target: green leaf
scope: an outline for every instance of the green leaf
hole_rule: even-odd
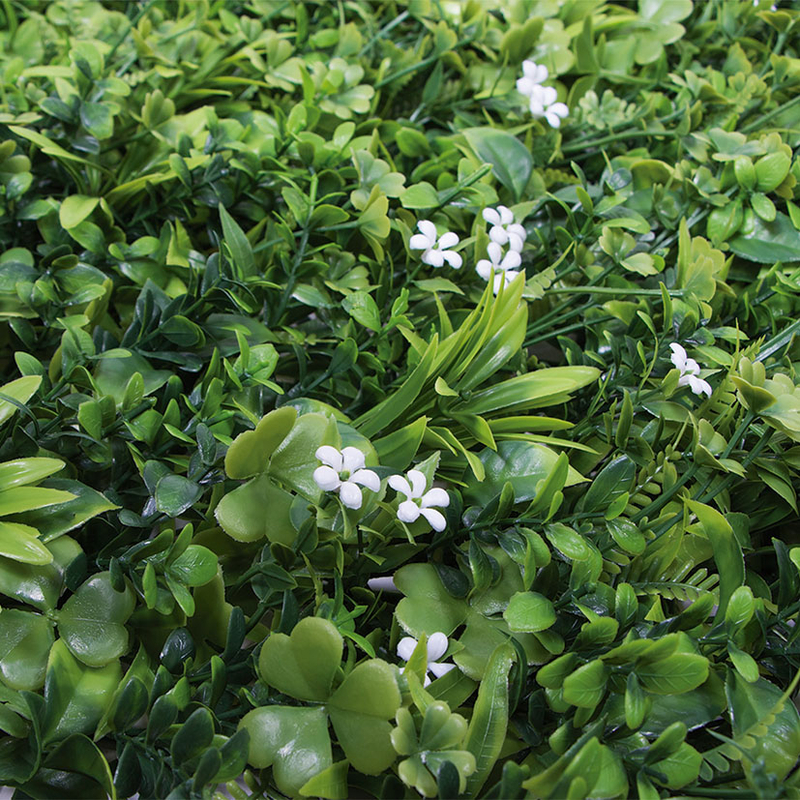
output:
[[[701,685],[708,677],[709,666],[708,661],[704,656],[688,653],[679,652],[665,658],[648,661],[635,667],[635,671],[644,688],[651,693],[665,695],[680,694],[691,691]]]
[[[737,255],[748,260],[772,265],[777,261],[791,262],[800,260],[800,233],[785,214],[778,211],[773,222],[768,222],[749,210],[745,210],[743,223],[736,236],[728,242],[731,250]]]
[[[691,513],[696,514],[703,532],[711,543],[720,579],[719,592],[719,605],[718,616],[724,617],[729,601],[736,588],[743,585],[745,580],[745,569],[742,551],[731,526],[722,514],[714,508],[692,500],[685,501]]]
[[[188,586],[201,586],[212,580],[217,574],[218,564],[217,555],[204,546],[194,544],[190,544],[187,548],[167,569],[169,574],[175,579]]]
[[[519,200],[529,180],[533,167],[533,159],[529,150],[514,136],[508,132],[493,128],[482,127],[465,129],[463,133],[468,143],[479,158],[492,165],[494,174],[501,184],[511,191],[515,199]]]
[[[73,656],[62,640],[57,640],[50,651],[44,685],[45,713],[43,727],[43,736],[46,741],[56,741],[75,733],[91,734],[110,702],[121,677],[121,670],[118,660],[98,669],[85,666]]]
[[[270,465],[270,475],[313,502],[317,501],[321,495],[321,491],[313,478],[313,472],[321,464],[315,454],[319,446],[328,444],[336,447],[340,444],[335,419],[315,413],[308,413],[299,417],[295,424],[273,453]]]
[[[286,437],[297,419],[297,410],[289,406],[284,406],[271,412],[261,418],[254,431],[247,431],[237,436],[226,453],[225,462],[225,471],[230,478],[241,479],[250,477],[264,472],[274,451]]]
[[[565,701],[581,708],[594,708],[602,699],[605,693],[608,671],[603,661],[593,660],[583,665],[564,679],[563,684],[563,696]]]
[[[58,613],[58,626],[60,635],[75,657],[88,666],[101,667],[122,655],[128,648],[128,633],[125,624],[133,612],[136,600],[132,591],[127,585],[124,592],[118,592],[112,587],[109,572],[101,572],[84,582]]]
[[[405,596],[397,605],[395,612],[396,618],[406,631],[417,638],[423,634],[430,635],[438,631],[443,632],[448,636],[464,621],[467,611],[467,606],[465,602],[454,597],[447,592],[434,566],[427,564],[407,564],[394,574],[395,585]]]
[[[290,636],[282,633],[272,633],[262,647],[259,659],[259,672],[264,681],[284,694],[303,700],[326,702],[330,696],[333,679],[342,657],[343,639],[333,624],[319,617],[308,617],[297,623]]]
[[[300,788],[299,793],[307,797],[319,797],[328,800],[346,800],[350,795],[347,777],[350,764],[346,759],[335,763],[320,772],[310,779]]]
[[[381,327],[379,310],[375,301],[367,292],[361,291],[356,291],[347,295],[342,302],[343,309],[358,322],[365,327],[374,331],[378,331]]]
[[[621,456],[608,463],[594,479],[583,499],[583,511],[593,511],[605,508],[618,497],[631,489],[636,473],[636,464],[627,456]]]
[[[50,796],[55,796],[66,784],[74,788],[70,791],[79,791],[74,777],[79,775],[86,779],[86,785],[92,796],[116,797],[111,771],[108,762],[100,749],[93,741],[83,734],[74,734],[66,739],[49,754],[43,765],[45,772],[53,771],[44,779],[49,781]]]
[[[513,594],[507,607],[503,613],[503,617],[508,623],[511,630],[533,632],[542,631],[551,627],[556,622],[556,614],[552,602],[541,594],[534,592],[520,592]]]
[[[800,752],[800,715],[792,702],[787,700],[782,691],[763,677],[752,683],[746,682],[737,672],[729,671],[725,687],[734,738],[747,748],[749,757],[743,765],[749,776],[754,765],[763,760],[764,769],[779,781],[783,780],[794,767]]]
[[[25,563],[36,565],[45,565],[51,563],[53,559],[52,554],[38,538],[38,531],[34,528],[23,524],[0,521],[0,556]]]
[[[34,394],[38,389],[41,384],[42,378],[38,375],[33,375],[20,378],[0,386],[0,395],[4,395],[15,400],[21,404],[25,404]],[[18,406],[0,397],[0,424],[4,423],[15,413],[19,410]]]
[[[38,690],[44,683],[46,666],[49,653],[55,639],[52,626],[47,618],[32,612],[15,609],[4,609],[0,616],[0,679],[9,687],[19,690]]]
[[[62,227],[66,230],[73,228],[86,219],[94,210],[100,201],[100,197],[92,197],[84,195],[73,195],[64,199],[61,204],[59,210],[59,220]]]
[[[377,775],[390,767],[396,757],[390,738],[391,726],[388,720],[393,718],[402,701],[393,668],[383,660],[373,659],[356,666],[330,698],[327,705],[333,727],[339,743],[347,758],[355,769],[366,774]]]
[[[180,727],[173,738],[170,747],[170,752],[175,763],[181,765],[210,746],[214,737],[214,723],[211,714],[207,708],[200,707],[196,709]]]
[[[162,477],[158,482],[155,489],[156,508],[171,517],[178,517],[191,507],[202,495],[202,489],[198,484],[182,476],[172,474]]]
[[[0,487],[6,489],[38,482],[61,470],[65,466],[64,462],[58,459],[36,457],[4,462],[0,463]]]
[[[215,511],[215,516],[220,525],[227,534],[237,541],[248,542],[258,541],[266,536],[272,542],[278,542],[290,547],[294,542],[297,532],[291,521],[291,510],[294,496],[274,484],[267,475],[262,475],[235,489],[223,497]],[[267,506],[270,510],[269,516],[263,512]]]
[[[470,481],[464,491],[465,499],[469,502],[483,507],[500,494],[505,484],[510,483],[514,491],[515,502],[520,503],[534,499],[548,477],[557,468],[559,456],[555,451],[543,445],[525,441],[506,440],[498,443],[496,452],[488,447],[479,453],[479,458],[484,467],[485,475],[483,482]],[[565,485],[571,486],[585,480],[570,466]]]
[[[252,246],[241,228],[220,202],[218,207],[223,231],[224,242],[230,249],[234,264],[238,267],[241,272],[242,277],[247,278],[256,274],[256,266]]]
[[[423,181],[406,188],[399,197],[401,205],[405,208],[414,210],[436,208],[439,204],[439,197],[435,188],[429,182]]]
[[[271,766],[273,778],[278,789],[286,795],[296,796],[307,782],[331,766],[333,762],[327,716],[323,708],[303,708],[267,706],[249,711],[240,721],[240,729],[248,730],[250,737],[248,763],[258,769],[264,769]]]
[[[475,757],[476,769],[467,779],[467,793],[471,796],[477,796],[499,757],[506,735],[509,714],[508,675],[515,658],[515,651],[511,644],[506,642],[497,647],[490,658],[480,686],[463,747]]]

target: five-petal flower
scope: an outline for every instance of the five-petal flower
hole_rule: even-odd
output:
[[[365,468],[365,456],[358,448],[349,446],[340,451],[328,444],[317,448],[315,455],[324,464],[314,471],[313,477],[318,486],[325,491],[338,491],[342,504],[348,508],[359,509],[362,504],[362,492],[357,483],[377,493],[380,489],[380,479],[374,471]]]
[[[514,222],[514,214],[508,207],[500,205],[497,209],[489,208],[484,209],[482,213],[483,218],[492,226],[489,232],[489,236],[492,241],[500,245],[509,245],[511,249],[518,252],[522,250],[527,233],[523,225]]]
[[[443,515],[432,507],[448,507],[450,499],[446,491],[440,488],[434,488],[424,492],[427,484],[425,475],[420,470],[412,469],[407,472],[407,479],[400,475],[391,475],[388,480],[389,486],[406,496],[406,500],[399,504],[396,517],[403,522],[410,524],[414,522],[422,515],[436,532],[443,531],[446,526],[446,521]]]
[[[669,345],[672,352],[671,360],[673,364],[680,372],[680,376],[678,382],[679,387],[688,385],[691,391],[698,395],[705,393],[710,397],[712,394],[712,389],[709,383],[699,377],[700,367],[694,359],[688,358],[685,349],[679,344],[674,342]]]
[[[434,223],[428,220],[422,220],[416,225],[421,232],[411,236],[409,242],[409,248],[424,250],[421,260],[425,263],[435,267],[441,267],[446,262],[455,269],[459,269],[462,265],[462,256],[448,249],[458,244],[459,238],[457,234],[449,231],[439,237]]]
[[[484,280],[490,281],[492,270],[494,270],[494,294],[498,293],[501,286],[507,285],[516,278],[519,272],[516,268],[520,266],[521,260],[519,252],[511,249],[504,256],[500,245],[493,241],[487,247],[488,259],[480,259],[476,266],[476,271]]]
[[[424,686],[428,686],[432,682],[427,673],[432,672],[436,678],[441,677],[454,668],[454,664],[439,663],[438,659],[448,650],[448,637],[442,632],[436,632],[427,637],[427,663]],[[401,639],[397,647],[397,654],[405,661],[409,661],[418,643],[413,637],[408,636]],[[405,668],[400,670],[403,672]]]

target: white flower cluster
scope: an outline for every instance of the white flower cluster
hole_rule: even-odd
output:
[[[485,221],[491,226],[489,232],[490,243],[487,248],[487,258],[479,260],[475,269],[483,279],[488,282],[494,272],[493,288],[496,295],[501,287],[507,285],[517,277],[521,263],[521,253],[527,234],[524,226],[515,221],[513,211],[502,205],[495,208],[483,209],[482,215]],[[449,249],[458,244],[459,238],[456,233],[448,231],[440,236],[433,222],[429,220],[421,220],[416,224],[421,233],[412,235],[409,241],[409,248],[424,250],[420,260],[438,268],[446,262],[457,269],[462,266],[463,260],[461,256]],[[504,246],[508,246],[507,252],[502,251]]]
[[[712,394],[712,389],[709,383],[699,377],[700,367],[698,363],[693,359],[688,357],[685,349],[678,343],[674,342],[669,345],[672,352],[671,360],[673,364],[680,372],[680,376],[678,382],[679,386],[689,386],[690,390],[697,395],[706,394],[709,398]]]
[[[363,502],[362,486],[376,493],[380,490],[380,479],[377,473],[365,467],[365,457],[362,451],[352,446],[346,447],[340,451],[328,444],[317,448],[315,455],[322,463],[313,473],[314,482],[325,491],[337,491],[342,505],[351,509],[360,509]],[[397,518],[404,523],[413,523],[422,515],[432,527],[437,532],[444,530],[446,523],[445,517],[435,507],[444,508],[449,505],[450,498],[446,491],[440,488],[432,488],[426,492],[427,482],[425,475],[420,470],[410,469],[405,478],[400,474],[389,476],[388,485],[406,498],[397,508]]]
[[[568,115],[569,110],[566,104],[562,102],[557,102],[557,93],[555,88],[542,86],[543,82],[547,80],[549,75],[548,69],[543,65],[537,65],[534,61],[526,60],[523,64],[523,77],[517,80],[516,86],[518,91],[529,99],[529,108],[532,115],[536,118],[544,118],[551,127],[558,128],[562,119]]]

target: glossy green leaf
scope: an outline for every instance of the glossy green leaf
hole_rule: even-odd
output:
[[[250,733],[250,748],[248,761],[254,768],[263,769],[271,766],[273,778],[279,790],[291,796],[299,793],[302,786],[332,765],[333,761],[329,736],[327,715],[323,708],[303,708],[268,706],[252,710],[243,717],[240,726]]]
[[[541,594],[534,592],[518,592],[512,596],[507,607],[503,613],[503,617],[508,623],[511,630],[533,632],[542,631],[551,627],[556,622],[556,615],[552,602]]]
[[[259,673],[264,680],[279,691],[302,700],[325,702],[330,695],[334,675],[341,661],[343,645],[342,636],[329,621],[316,617],[306,617],[295,626],[290,636],[282,633],[272,633],[262,647],[259,659]]]
[[[230,478],[243,479],[259,474],[266,470],[270,457],[278,446],[286,437],[297,419],[297,411],[288,405],[270,412],[261,419],[253,431],[247,431],[237,436],[227,451],[225,459],[225,471]]]
[[[111,584],[108,571],[97,574],[81,585],[58,613],[58,626],[60,635],[74,656],[88,666],[101,667],[116,659],[126,651],[128,646],[128,632],[125,625],[135,607],[135,597],[129,586],[122,592],[115,591]]]
[[[52,625],[47,618],[35,613],[16,609],[5,609],[0,615],[0,679],[8,686],[15,689],[36,690],[43,686],[48,655],[55,638]]]
[[[468,143],[480,159],[491,164],[495,176],[503,186],[510,190],[516,199],[520,198],[530,177],[533,166],[533,159],[530,152],[516,137],[505,131],[495,128],[466,128],[463,133]]]
[[[20,378],[0,386],[0,395],[4,395],[16,401],[21,404],[26,404],[39,388],[42,380],[41,376],[35,375]],[[18,406],[0,397],[0,424],[2,424],[18,411]]]

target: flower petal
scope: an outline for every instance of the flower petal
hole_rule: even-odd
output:
[[[337,489],[341,483],[338,472],[329,466],[320,466],[313,472],[313,479],[319,487],[325,491],[331,491]]]
[[[561,102],[555,102],[550,105],[549,111],[556,114],[560,117],[565,118],[569,115],[569,108],[565,103]]]
[[[412,469],[407,472],[407,476],[412,486],[411,498],[420,498],[423,494],[427,485],[427,480],[424,474],[420,470]]]
[[[679,343],[673,342],[669,346],[672,351],[671,361],[675,367],[682,371],[683,371],[686,362],[687,356],[685,349]]]
[[[557,90],[553,87],[543,87],[541,95],[542,101],[545,106],[550,106],[556,102],[557,98]]]
[[[398,474],[389,476],[388,480],[388,484],[390,487],[403,494],[408,498],[412,498],[412,490],[410,485],[406,478]]]
[[[434,223],[428,220],[420,220],[417,225],[417,227],[421,232],[429,241],[429,246],[433,246],[435,244],[437,237],[437,231]]]
[[[476,266],[476,271],[480,276],[483,280],[487,281],[490,279],[493,266],[489,260],[483,259],[478,262]]]
[[[440,532],[444,530],[446,526],[446,521],[444,516],[440,512],[430,508],[423,508],[420,512],[435,531]]]
[[[423,234],[413,234],[409,240],[409,249],[422,249],[424,250],[430,248],[434,242],[432,242]]]
[[[698,375],[700,371],[700,367],[698,363],[692,358],[688,358],[683,368],[684,372],[694,375]]]
[[[527,237],[527,232],[524,226],[518,223],[514,223],[514,224],[507,226],[507,231],[509,235],[513,234],[519,237],[524,241]]]
[[[447,651],[448,643],[448,637],[442,632],[435,632],[428,637],[427,644],[427,659],[428,663],[437,661]]]
[[[362,494],[361,490],[356,484],[349,481],[344,481],[339,488],[340,497],[342,504],[351,509],[359,509],[362,504]]]
[[[422,257],[423,262],[435,267],[441,267],[444,262],[444,255],[442,251],[433,249],[427,251]]]
[[[379,577],[372,578],[367,581],[367,587],[374,592],[399,592],[394,582],[393,577],[389,576],[381,576]]]
[[[438,678],[442,677],[450,671],[455,668],[455,664],[439,663],[428,663],[428,669]]]
[[[502,258],[502,248],[500,244],[495,241],[491,241],[487,246],[487,252],[490,262],[496,267],[498,266]]]
[[[521,257],[518,251],[510,250],[503,259],[500,265],[501,269],[506,270],[519,268],[521,261]]]
[[[463,260],[461,255],[452,251],[443,251],[443,256],[445,260],[449,263],[452,268],[456,269],[460,269],[463,263]]]
[[[363,452],[359,449],[353,446],[349,446],[342,449],[343,465],[343,469],[351,472],[361,469],[365,466],[365,457]]]
[[[710,397],[712,393],[712,389],[709,383],[695,375],[688,375],[687,378],[688,384],[692,392],[698,395],[705,394]]]
[[[338,472],[342,470],[343,458],[341,452],[332,446],[325,445],[318,448],[315,453],[315,457]]]
[[[483,219],[487,222],[493,225],[499,225],[501,220],[498,211],[492,208],[485,208],[482,212]]]
[[[508,226],[514,222],[514,216],[512,211],[507,207],[502,205],[498,207],[498,211],[500,215],[502,226]]]
[[[398,505],[397,518],[401,521],[408,524],[415,522],[420,517],[420,508],[411,500],[407,500]]]
[[[494,225],[489,232],[489,237],[491,241],[500,245],[505,245],[508,241],[508,233],[501,225]]]
[[[424,688],[430,685],[432,682],[426,670],[423,685]]]
[[[508,241],[510,249],[516,252],[521,252],[523,248],[524,244],[524,238],[521,237],[514,232],[510,231],[508,233]]]
[[[516,80],[516,88],[519,93],[525,96],[529,96],[536,85],[535,82],[526,77],[523,77]]]
[[[459,238],[457,234],[453,232],[448,231],[440,237],[438,244],[439,249],[444,249],[453,247],[459,242]]]
[[[366,487],[372,491],[377,493],[380,489],[380,479],[376,473],[369,469],[361,469],[351,474],[350,481]]]
[[[559,128],[561,121],[560,117],[549,108],[545,111],[545,118],[548,124],[553,128]]]
[[[398,642],[397,649],[397,655],[405,661],[409,661],[417,645],[418,641],[412,637],[408,636],[403,638]]]
[[[450,498],[448,494],[444,489],[438,488],[432,488],[421,497],[420,504],[421,508],[425,508],[433,506],[442,507],[448,507],[450,502]]]

